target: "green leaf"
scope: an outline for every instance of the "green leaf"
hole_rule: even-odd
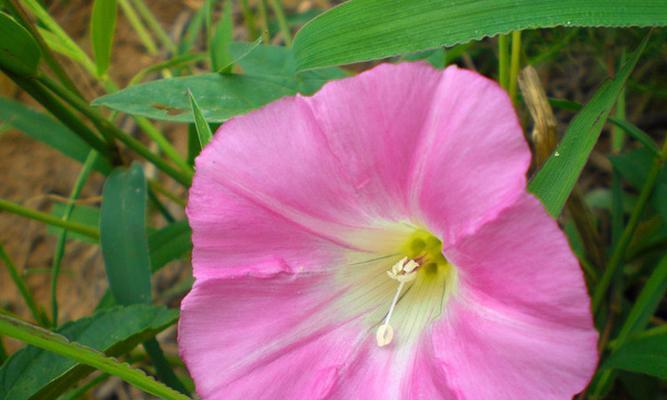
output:
[[[286,95],[293,95],[297,92],[292,81],[279,77],[262,77],[213,73],[187,77],[159,80],[130,87],[115,93],[98,98],[92,104],[109,107],[114,110],[136,115],[140,115],[155,119],[185,122],[194,122],[187,92],[190,90],[201,108],[204,118],[210,122],[222,122],[235,115],[245,113]]]
[[[110,174],[104,186],[100,228],[100,239],[110,290],[116,302],[123,305],[151,302],[151,268],[145,222],[145,213],[147,197],[146,181],[141,166],[135,162],[127,171],[120,167]],[[161,380],[180,392],[186,392],[185,388],[172,371],[156,339],[149,339],[143,344]]]
[[[660,303],[664,298],[667,291],[667,256],[664,256],[653,271],[643,287],[639,295],[633,305],[619,332],[613,341],[612,352],[611,358],[621,348],[631,340],[636,335],[645,329],[651,317],[656,311]],[[607,392],[612,385],[616,375],[616,371],[607,367],[606,361],[594,378],[590,386],[590,392],[594,398],[599,395]],[[598,293],[598,287],[594,292]]]
[[[233,52],[232,47],[239,44],[245,42],[231,42],[229,45],[230,57],[233,57],[231,62],[224,67],[231,66],[237,63],[246,57],[250,54],[262,44],[262,38],[258,37],[257,39],[248,46],[247,46],[239,52],[240,51]]]
[[[98,98],[92,104],[108,107],[117,111],[163,120],[186,122],[194,122],[188,91],[191,91],[201,110],[205,120],[211,123],[223,122],[231,117],[260,107],[283,96],[293,95],[297,93],[311,94],[320,88],[325,82],[347,76],[341,69],[333,68],[297,73],[292,50],[278,46],[261,46],[254,43],[234,42],[229,46],[234,61],[243,69],[245,75],[229,74],[208,74],[179,78],[160,80],[130,87],[115,93]]]
[[[151,264],[151,268],[153,273],[159,270],[170,262],[184,257],[192,250],[191,231],[187,221],[179,221],[166,226],[149,234],[148,239]],[[110,291],[107,291],[97,305],[97,309],[103,309],[114,306],[116,303]]]
[[[257,76],[280,76],[292,82],[299,92],[306,94],[311,94],[315,92],[327,81],[346,77],[346,73],[339,68],[328,68],[311,71],[298,72],[294,55],[293,49],[281,46],[258,45],[254,43],[240,42],[233,42],[230,47],[233,56],[238,59],[238,64],[246,74]]]
[[[644,147],[614,155],[609,156],[609,159],[613,166],[619,173],[623,179],[629,183],[636,189],[641,189],[652,165],[655,157],[653,153],[645,148]]]
[[[658,148],[654,140],[645,132],[640,129],[635,125],[626,120],[622,119],[614,118],[609,118],[610,122],[611,122],[618,127],[640,142],[650,151],[656,156],[660,153]]]
[[[68,220],[93,228],[97,228],[99,226],[100,216],[100,212],[99,208],[82,205],[75,205]],[[68,231],[67,235],[68,239],[75,239],[90,243],[96,244],[99,242],[89,236],[74,232]],[[62,203],[54,203],[51,209],[51,213],[59,218],[62,218],[66,209],[66,205]],[[56,236],[59,236],[63,230],[63,228],[49,225],[47,228],[47,232]]]
[[[643,147],[620,154],[610,156],[609,158],[615,170],[619,172],[622,177],[636,189],[641,189],[655,160],[655,153],[647,147]],[[664,164],[659,172],[654,190],[651,196],[651,203],[665,221],[667,221],[667,164]]]
[[[596,92],[593,97],[575,117],[568,127],[563,138],[554,152],[529,183],[528,189],[541,199],[547,211],[554,217],[559,215],[589,157],[609,114],[624,86],[627,79],[634,68],[648,40],[648,34],[638,48],[619,71],[615,78],[604,83]]]
[[[621,344],[632,335],[637,333],[644,329],[648,323],[651,317],[656,311],[660,303],[665,297],[667,290],[667,257],[665,255],[653,271],[643,287],[640,293],[632,307],[620,331],[615,340]]]
[[[99,361],[104,357],[99,351],[109,356],[118,356],[125,353],[175,323],[178,317],[177,311],[149,305],[135,305],[126,307],[116,307],[98,312],[92,316],[67,323],[60,328],[57,335],[18,324],[18,328],[41,340],[39,343],[29,342],[38,346],[44,341],[48,341],[50,345],[64,351],[69,351],[80,354],[76,361],[66,353],[59,352],[68,358],[31,346],[22,349],[13,354],[0,369],[0,399],[20,400],[25,399],[52,399],[92,372],[93,368],[77,362],[87,363],[91,358]],[[82,350],[78,349],[81,345],[88,346]],[[75,343],[66,343],[64,338]]]
[[[5,69],[21,76],[32,76],[36,75],[41,55],[41,51],[38,45],[29,32],[13,18],[4,12],[0,12],[0,68]]]
[[[191,17],[187,24],[187,27],[178,45],[177,55],[182,55],[188,53],[193,47],[201,31],[205,21],[207,12],[207,7],[203,6],[200,6],[196,13]]]
[[[92,62],[84,52],[79,48],[74,46],[68,41],[64,41],[56,34],[47,29],[37,26],[37,30],[49,49],[65,56],[73,61],[85,66],[90,64],[93,70]]]
[[[560,26],[617,27],[640,26],[667,26],[667,9],[663,0],[564,0],[558,1],[546,0],[351,0],[320,15],[304,26],[297,34],[293,45],[300,70],[372,60],[400,54],[454,45],[513,31]]]
[[[146,193],[146,181],[141,166],[136,163],[126,171],[122,167],[113,171],[106,180],[103,191],[103,198],[100,219],[100,240],[109,286],[117,303],[124,305],[139,303],[151,303],[150,261],[145,223]]]
[[[110,64],[111,54],[116,21],[116,0],[95,0],[93,6],[90,29],[91,33],[91,39],[97,71],[97,75],[101,77],[106,74]]]
[[[659,398],[661,392],[660,387],[661,382],[646,375],[636,373],[626,372],[619,375],[619,380],[626,392],[629,396],[627,400],[655,400]]]
[[[664,380],[667,379],[667,335],[657,335],[628,341],[609,357],[602,368],[611,368],[647,374]]]
[[[214,72],[229,72],[231,69],[232,56],[229,47],[233,37],[233,20],[232,5],[230,0],[225,0],[222,16],[215,28],[215,32],[211,40],[210,51],[211,64]]]
[[[213,135],[210,127],[206,121],[203,115],[201,110],[198,105],[196,100],[191,92],[187,92],[189,97],[196,130],[198,136],[200,147],[203,148],[209,143]]]
[[[201,151],[201,146],[199,141],[199,137],[195,125],[191,122],[188,126],[187,159],[188,165],[194,166],[195,159]]]
[[[33,139],[41,142],[53,148],[66,156],[83,163],[92,147],[84,141],[76,134],[68,128],[49,116],[40,112],[34,110],[21,103],[0,96],[0,124],[4,123],[24,133]],[[108,174],[111,170],[111,166],[106,159],[99,157],[94,166],[96,170],[104,174]]]

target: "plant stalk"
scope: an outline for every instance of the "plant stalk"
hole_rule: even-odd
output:
[[[291,31],[287,22],[283,8],[280,0],[269,0],[274,11],[279,27],[281,33],[286,47],[291,47],[292,43]],[[268,23],[267,28],[268,30]]]
[[[58,328],[58,312],[57,291],[58,279],[62,260],[64,255],[67,238],[67,229],[65,228],[59,234],[52,263],[51,274],[51,292],[50,290],[52,318],[51,319],[53,329]],[[93,150],[88,155],[84,163],[81,171],[75,182],[74,186],[68,199],[62,218],[63,221],[68,222],[74,209],[74,203],[79,196],[92,171],[94,165],[98,157],[97,153]]]
[[[92,227],[78,223],[69,221],[64,221],[60,218],[50,214],[31,209],[3,199],[0,199],[0,210],[2,210],[28,218],[43,222],[50,225],[60,227],[89,237],[94,240],[99,240],[99,231]]]
[[[514,105],[517,101],[517,82],[519,73],[520,65],[521,37],[521,31],[513,31],[512,34],[511,59],[509,78],[509,95]]]
[[[35,321],[42,326],[48,326],[49,322],[39,310],[34,298],[22,276],[20,274],[4,249],[2,245],[0,245],[0,259],[5,265],[15,285],[19,291],[24,301],[28,307]]]
[[[508,90],[508,80],[509,54],[509,44],[507,35],[498,35],[498,56],[499,58],[498,81],[500,85],[503,89]]]
[[[95,109],[89,105],[80,98],[65,90],[54,82],[45,77],[41,77],[39,81],[50,89],[54,91],[70,104],[86,116],[97,126],[108,135],[122,142],[128,147],[152,163],[159,169],[179,182],[187,186],[191,183],[192,173],[192,169],[183,161],[179,163],[182,168],[187,168],[187,170],[182,170],[174,168],[161,158],[152,152],[139,141],[118,128],[107,120]],[[146,120],[144,126],[150,125]]]

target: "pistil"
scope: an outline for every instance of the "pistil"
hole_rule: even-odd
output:
[[[393,329],[389,323],[390,320],[400,296],[403,286],[416,278],[417,269],[420,265],[417,261],[404,257],[391,268],[387,273],[389,277],[399,282],[399,285],[393,299],[388,312],[383,322],[378,328],[376,332],[376,342],[379,347],[383,347],[391,343],[394,335]]]

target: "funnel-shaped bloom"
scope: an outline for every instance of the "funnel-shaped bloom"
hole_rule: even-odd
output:
[[[225,123],[199,157],[187,211],[193,232],[195,286],[183,302],[179,332],[180,350],[203,399],[383,399],[569,399],[585,387],[597,364],[596,340],[585,285],[577,262],[559,228],[524,185],[530,154],[508,96],[493,82],[477,74],[453,67],[440,72],[424,64],[383,65],[351,78],[331,82],[312,97],[288,97]]]

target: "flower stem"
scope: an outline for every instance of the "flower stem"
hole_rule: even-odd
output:
[[[517,96],[517,82],[519,73],[520,65],[521,36],[521,35],[521,31],[513,31],[512,35],[511,58],[508,88],[509,94],[513,104],[516,104]]]
[[[146,5],[143,0],[134,0],[133,2],[135,7],[137,11],[146,22],[146,23],[160,40],[165,48],[171,52],[176,53],[177,49],[176,45],[171,38],[168,33],[164,30],[162,26],[155,16]]]
[[[65,228],[59,234],[52,263],[51,274],[51,310],[52,314],[51,321],[53,330],[58,327],[58,314],[57,287],[61,264],[64,255],[67,236],[67,229]],[[63,221],[68,222],[74,209],[74,202],[79,196],[92,171],[93,166],[97,160],[98,155],[93,149],[88,155],[84,163],[81,171],[74,184],[62,217]]]
[[[75,133],[84,141],[93,148],[115,163],[119,161],[117,150],[112,148],[109,144],[101,140],[89,127],[82,123],[79,117],[75,115],[40,84],[32,79],[17,76],[8,71],[4,71],[14,82],[36,100],[56,118]]]
[[[284,11],[281,4],[280,0],[270,0],[273,9],[286,47],[291,47],[292,41],[290,29],[286,19]],[[268,23],[267,28],[268,30]]]
[[[270,43],[269,21],[268,16],[266,0],[258,0],[257,5],[260,18],[263,26],[261,32],[262,40],[265,45],[269,45]]]
[[[137,34],[149,54],[154,56],[158,54],[157,46],[134,9],[128,0],[118,0],[118,4],[127,18],[130,24]]]
[[[253,12],[249,5],[248,0],[241,0],[241,4],[243,11],[244,17],[244,21],[246,26],[248,38],[249,41],[253,41],[257,39],[258,35],[256,27],[255,17]]]
[[[507,35],[498,35],[498,52],[499,62],[498,77],[498,81],[500,85],[503,89],[508,90],[508,77],[509,55],[509,44]]]
[[[177,169],[173,167],[160,157],[153,153],[138,140],[132,137],[112,124],[102,116],[99,112],[77,96],[58,85],[47,77],[39,77],[39,82],[50,89],[55,92],[71,105],[87,117],[102,131],[123,143],[137,153],[152,163],[158,168],[185,186],[189,186],[192,176],[192,170],[189,165],[178,157],[179,161],[178,163],[182,170]],[[159,133],[150,137],[154,139],[158,136],[161,137],[161,143],[165,145],[166,139]],[[145,120],[139,118],[137,122],[144,126],[152,126]],[[176,153],[171,156],[178,156]],[[174,148],[173,153],[176,152]]]
[[[3,199],[0,199],[0,210],[2,210],[28,218],[43,222],[47,224],[67,229],[70,231],[82,234],[95,240],[99,240],[99,231],[95,228],[75,222],[68,221],[64,221],[60,218],[50,214],[31,209]]]
[[[7,268],[10,275],[31,313],[35,321],[41,325],[48,326],[49,323],[39,309],[26,283],[5,251],[2,245],[0,245],[0,258]]]
[[[168,190],[161,185],[158,180],[152,179],[148,179],[148,186],[157,193],[161,194],[173,202],[177,204],[182,207],[186,206],[185,200],[176,194]]]

